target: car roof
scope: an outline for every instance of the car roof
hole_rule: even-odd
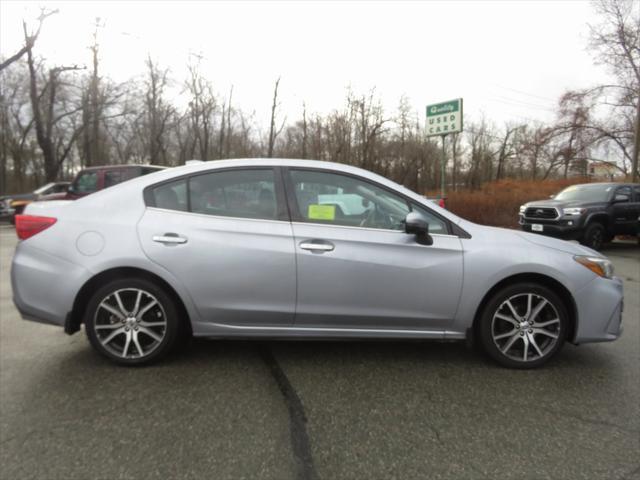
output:
[[[142,164],[117,164],[115,165],[105,165],[95,166],[83,168],[80,172],[98,170],[129,168],[144,167],[153,169],[162,170],[169,168],[165,166]]]

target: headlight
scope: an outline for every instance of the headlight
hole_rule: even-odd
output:
[[[574,256],[574,260],[587,268],[596,274],[601,277],[611,279],[614,273],[614,268],[612,264],[608,259],[600,257],[584,256]]]
[[[519,207],[519,212],[520,214],[524,214],[525,211],[527,207],[525,206],[527,205],[523,205]]]
[[[585,212],[586,208],[563,208],[563,214],[569,216],[578,216]]]

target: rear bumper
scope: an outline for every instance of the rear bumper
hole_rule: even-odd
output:
[[[11,278],[13,294],[13,301],[22,318],[33,321],[61,326],[65,324],[66,316],[72,309],[76,294],[85,279],[89,277],[89,272],[84,268],[51,255],[43,251],[29,246],[28,241],[18,243],[14,256],[11,269]]]
[[[623,302],[623,282],[620,278],[606,279],[597,277],[574,295],[578,311],[578,321],[573,342],[579,343],[613,341],[620,337],[623,330],[622,322]]]

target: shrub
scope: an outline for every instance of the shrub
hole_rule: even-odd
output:
[[[480,224],[512,228],[518,228],[518,213],[520,205],[533,200],[545,199],[566,187],[573,184],[589,182],[583,178],[573,178],[561,180],[529,181],[525,180],[502,180],[487,183],[478,190],[461,190],[449,192],[447,196],[447,209],[467,220]]]

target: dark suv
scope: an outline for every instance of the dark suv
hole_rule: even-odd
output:
[[[617,235],[639,235],[640,199],[640,184],[604,183],[593,183],[570,186],[548,200],[531,201],[520,207],[519,222],[523,230],[566,239],[578,240],[583,244],[597,250],[606,242],[610,241]]]

